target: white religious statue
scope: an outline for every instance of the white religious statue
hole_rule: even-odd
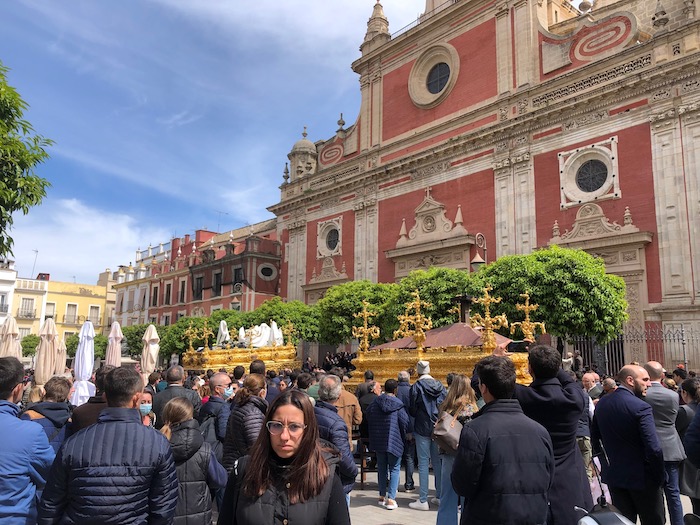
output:
[[[245,345],[243,346],[257,348],[281,345],[283,342],[283,334],[274,321],[272,323],[272,327],[265,323],[252,327],[249,331],[242,327],[239,330],[239,342]],[[247,339],[249,333],[251,340]]]

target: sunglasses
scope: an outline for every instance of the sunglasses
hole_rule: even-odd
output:
[[[265,424],[270,434],[275,435],[281,435],[286,427],[289,433],[289,434],[294,436],[298,435],[304,431],[307,427],[307,425],[298,423],[291,423],[287,425],[277,421],[269,421]]]

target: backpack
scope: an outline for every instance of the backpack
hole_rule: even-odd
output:
[[[200,430],[205,442],[209,443],[214,454],[217,460],[221,463],[223,458],[223,445],[216,435],[216,421],[218,414],[209,414],[206,418],[200,425]]]

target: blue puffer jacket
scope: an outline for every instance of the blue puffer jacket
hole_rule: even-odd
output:
[[[399,457],[403,455],[405,436],[409,423],[409,419],[402,402],[395,396],[384,394],[373,401],[366,413],[369,429],[369,449],[379,453],[387,452]]]
[[[318,425],[320,438],[331,443],[337,448],[340,453],[340,462],[338,466],[338,471],[346,494],[352,490],[357,473],[357,466],[354,461],[353,455],[349,446],[349,440],[347,426],[344,420],[338,415],[336,407],[327,402],[320,400],[316,402],[314,409]]]
[[[430,376],[424,375],[410,387],[410,397],[409,414],[415,418],[414,428],[414,432],[419,435],[425,437],[431,437],[433,429],[439,413],[438,407],[446,397],[446,390],[442,383]]]
[[[101,412],[97,423],[69,437],[61,448],[51,469],[39,508],[38,525],[98,524],[163,525],[171,524],[175,513],[178,495],[178,482],[170,444],[163,435],[151,428],[143,425],[138,411],[134,409],[109,407]]]
[[[0,522],[4,525],[24,525],[35,522],[36,518],[35,494],[44,484],[55,455],[42,428],[38,425],[18,419],[19,407],[8,401],[0,401],[0,427],[3,433],[2,444],[0,448]]]

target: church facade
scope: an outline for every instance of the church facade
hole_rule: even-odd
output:
[[[625,278],[631,326],[700,329],[700,141],[700,23],[695,17],[694,0],[636,0],[581,2],[581,13],[565,0],[427,0],[425,12],[413,27],[391,36],[387,17],[379,1],[374,7],[359,58],[351,66],[359,76],[362,106],[354,123],[346,127],[341,117],[335,136],[313,142],[305,136],[292,147],[278,203],[268,209],[276,215],[276,237],[282,245],[279,293],[288,300],[317,301],[330,286],[352,280],[397,281],[414,269],[441,266],[469,270],[471,260],[527,253],[550,244],[583,249],[604,259],[608,270]],[[625,345],[625,360],[646,361],[648,352],[643,342]]]

